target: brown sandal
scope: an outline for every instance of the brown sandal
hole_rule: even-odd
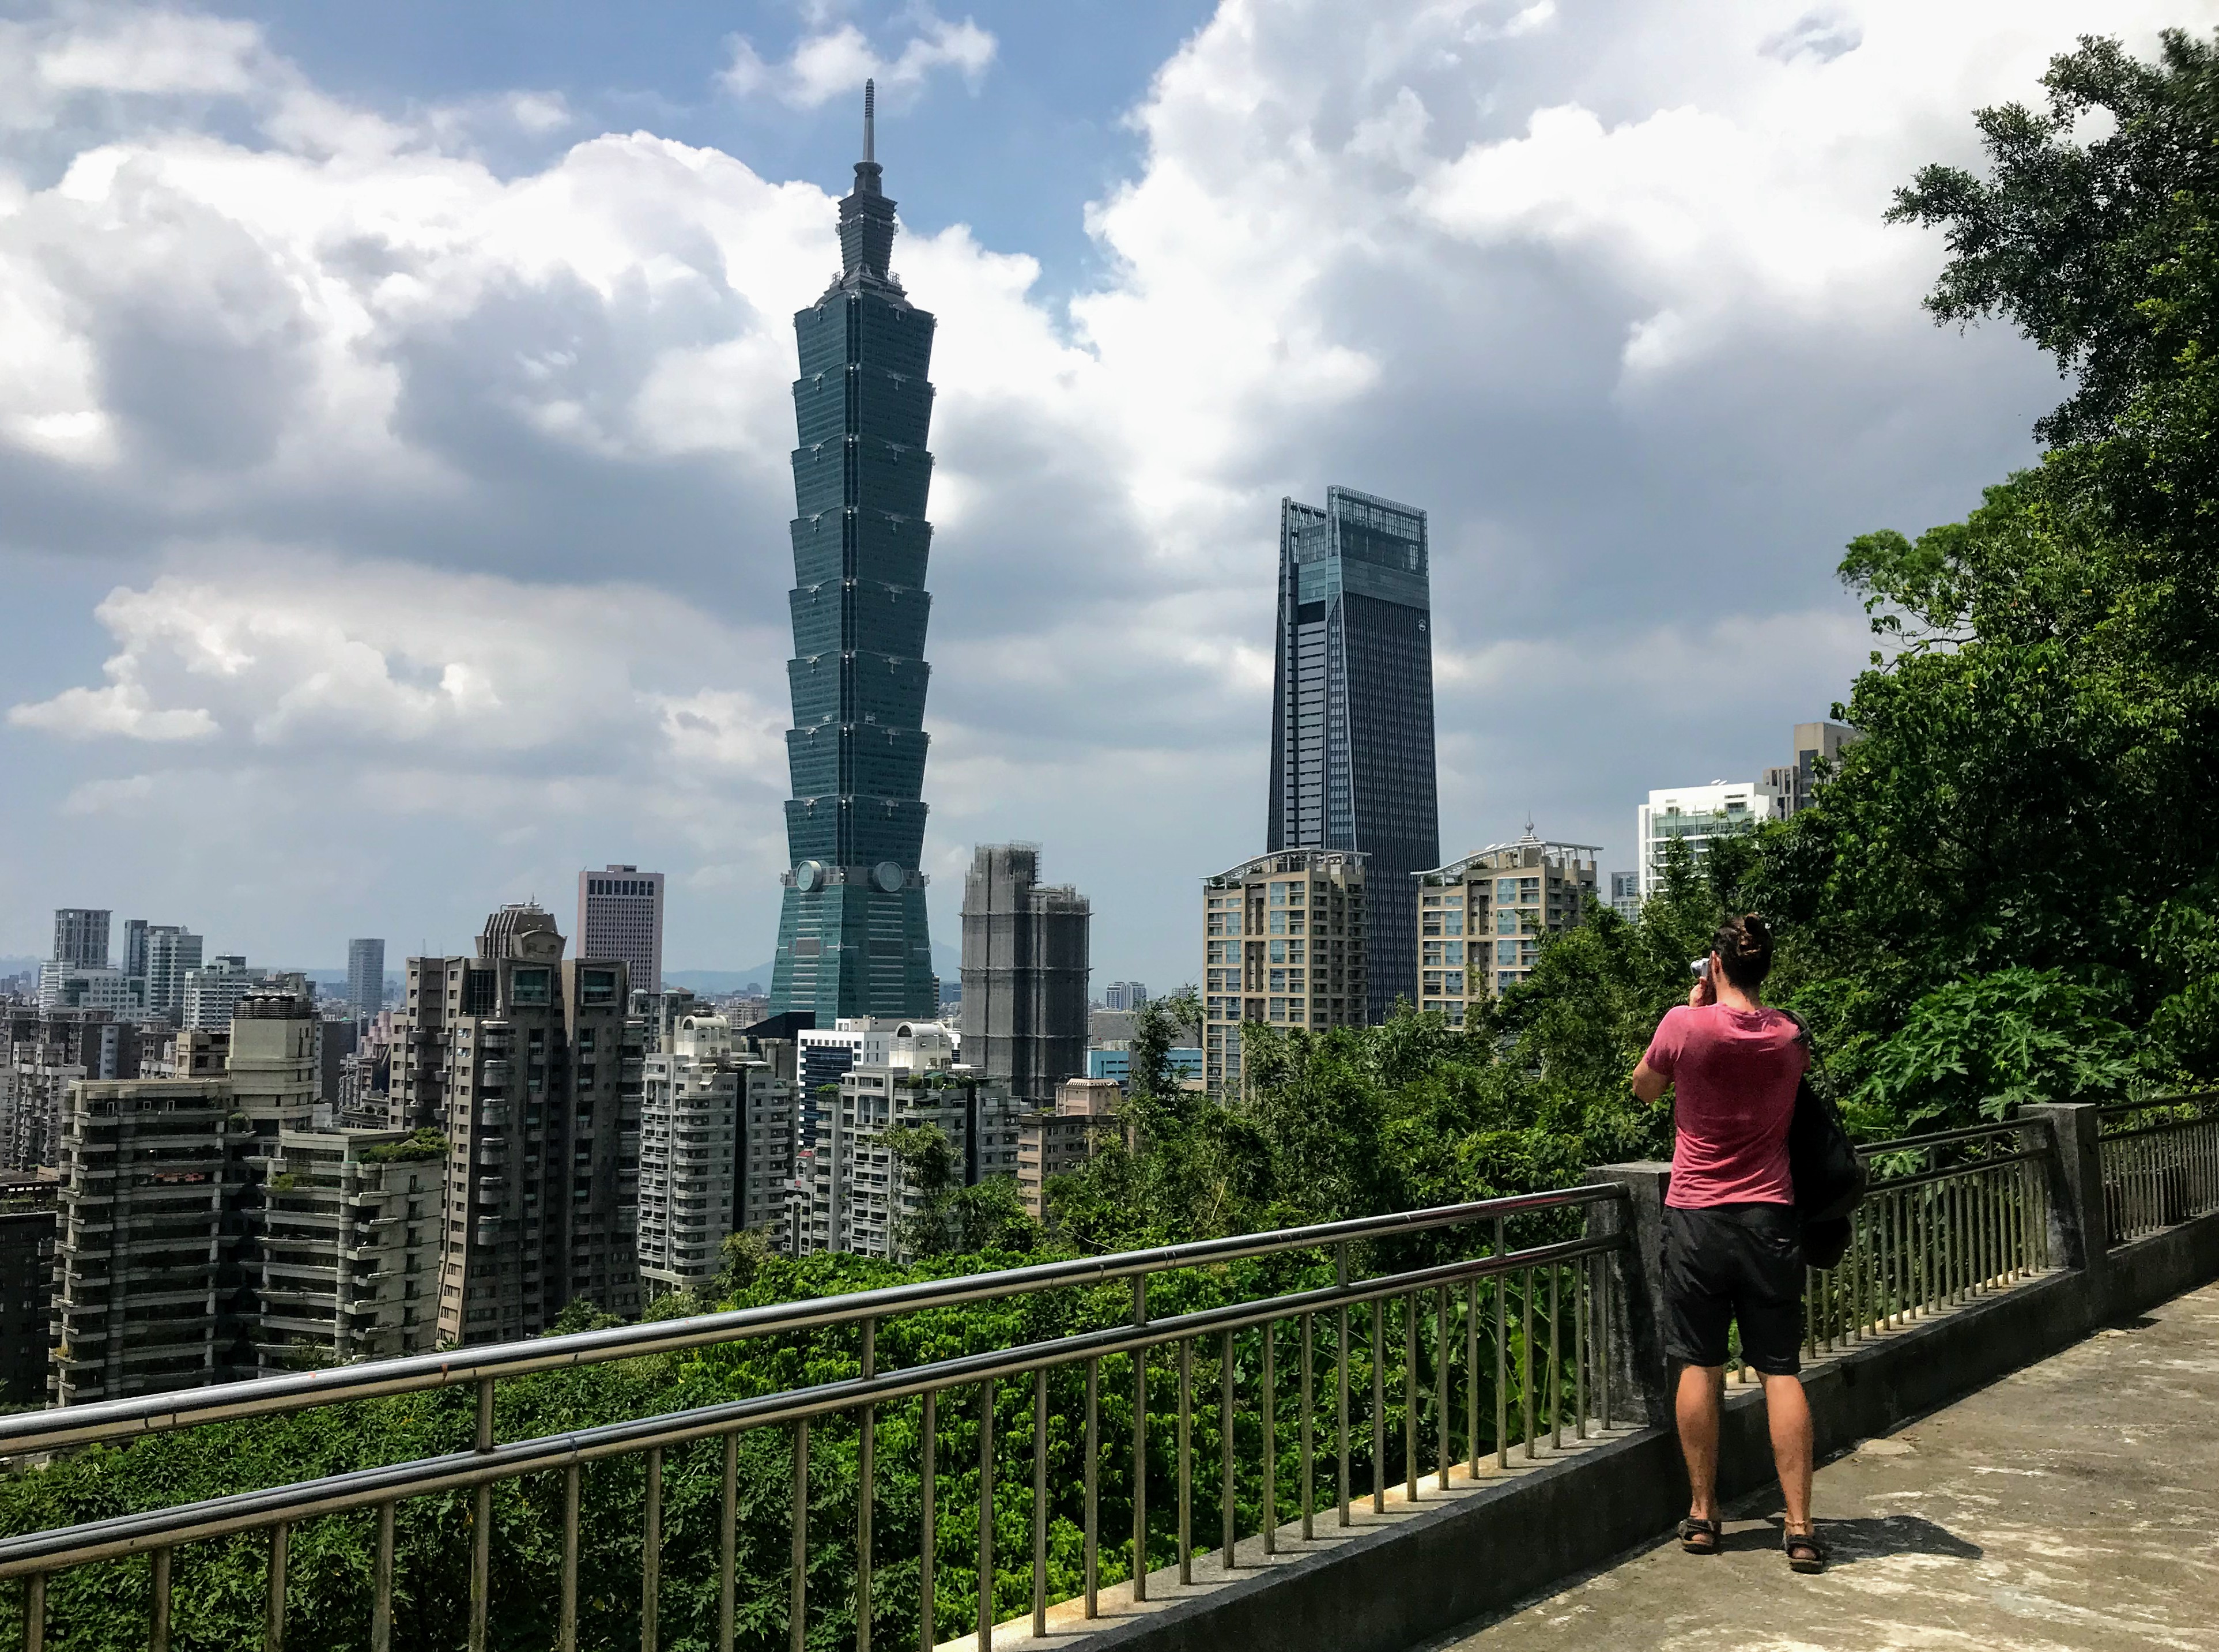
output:
[[[1714,1556],[1720,1553],[1721,1522],[1689,1517],[1680,1521],[1677,1534],[1682,1550],[1691,1555]]]
[[[1814,1530],[1806,1532],[1783,1531],[1783,1547],[1792,1570],[1799,1574],[1822,1574],[1826,1568],[1827,1560],[1826,1550]]]

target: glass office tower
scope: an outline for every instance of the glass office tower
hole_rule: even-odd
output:
[[[1416,1003],[1416,895],[1411,875],[1439,865],[1426,518],[1420,510],[1333,486],[1322,509],[1283,499],[1268,848],[1353,850],[1367,854],[1368,1019],[1382,1021],[1400,996]]]
[[[792,797],[786,807],[789,849],[770,1011],[812,1011],[820,1028],[842,1016],[931,1015],[935,1008],[923,879],[917,870],[927,810],[920,798],[928,739],[921,727],[929,674],[923,654],[929,602],[923,588],[931,530],[924,519],[932,462],[926,444],[934,391],[928,377],[935,318],[912,306],[888,268],[897,221],[873,155],[873,89],[867,85],[864,155],[838,213],[843,271],[817,302],[795,316],[801,372],[793,387],[799,440],[792,458],[798,515],[790,525],[797,580],[790,597],[796,654],[788,665],[795,724],[787,736]]]

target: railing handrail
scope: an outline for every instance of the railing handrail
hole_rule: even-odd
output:
[[[1176,1269],[1420,1232],[1626,1197],[1623,1185],[1606,1183],[1091,1257],[668,1320],[646,1322],[121,1399],[0,1418],[0,1458],[156,1433],[180,1427],[301,1410],[828,1326]]]
[[[656,1447],[668,1448],[736,1432],[831,1414],[1025,1372],[1078,1363],[1366,1301],[1612,1251],[1626,1241],[1612,1233],[1263,1299],[1230,1303],[1137,1324],[1122,1324],[1008,1348],[981,1350],[929,1363],[537,1437],[478,1450],[452,1452],[0,1539],[0,1578],[81,1564],[519,1476]]]
[[[2029,1119],[1951,1129],[1870,1143],[1855,1144],[1858,1155],[1867,1157],[1892,1152],[1924,1151],[1932,1147],[1978,1140],[2018,1136],[2026,1130],[2041,1128],[2040,1121]]]
[[[2099,1118],[2171,1107],[2219,1102],[2219,1090],[2185,1093],[2144,1100],[2099,1104],[2097,1110]]]

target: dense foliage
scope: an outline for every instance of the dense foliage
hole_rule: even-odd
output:
[[[2219,1062],[2219,821],[2208,806],[2219,767],[2219,452],[2213,442],[2219,338],[2219,49],[2173,32],[2152,65],[2093,39],[2052,64],[2046,111],[2010,106],[1979,115],[1991,176],[1930,166],[1899,194],[1893,218],[1945,229],[1950,258],[1928,303],[1942,321],[2008,318],[2076,377],[2073,394],[2037,428],[2053,444],[2039,466],[1993,487],[1971,517],[1910,538],[1883,530],[1855,541],[1840,568],[1890,649],[1854,683],[1845,716],[1865,732],[1813,809],[1765,847],[1745,891],[1789,936],[1786,985],[1825,1034],[1842,1078],[1874,1121],[1965,1121],[2023,1099],[2099,1097],[2212,1078]]]

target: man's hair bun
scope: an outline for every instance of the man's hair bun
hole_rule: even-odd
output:
[[[1715,932],[1712,943],[1729,983],[1744,991],[1752,991],[1762,984],[1771,966],[1774,941],[1768,926],[1758,914],[1749,913],[1728,919]]]

